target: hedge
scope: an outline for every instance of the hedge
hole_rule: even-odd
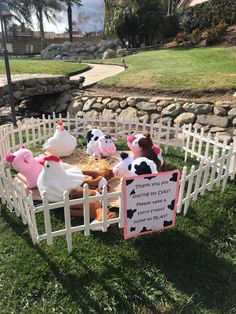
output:
[[[215,26],[220,23],[221,20],[225,21],[229,25],[236,23],[236,0],[210,0],[204,3],[185,9],[179,13],[179,23],[181,30],[189,33],[194,29],[198,28],[202,30],[211,28]]]

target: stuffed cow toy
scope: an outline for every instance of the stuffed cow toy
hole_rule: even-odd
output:
[[[93,129],[88,132],[87,137],[87,149],[86,151],[87,155],[91,156],[96,157],[100,159],[103,157],[108,157],[116,153],[116,147],[113,142],[112,138],[108,135],[104,135],[102,131],[98,129]]]

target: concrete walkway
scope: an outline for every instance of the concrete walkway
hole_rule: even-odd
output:
[[[124,67],[122,66],[113,65],[97,64],[88,64],[91,68],[91,69],[87,71],[77,75],[73,76],[71,76],[70,80],[77,80],[81,77],[79,76],[84,76],[85,78],[85,82],[82,86],[87,87],[96,83],[106,78],[116,75],[121,72],[124,71]]]
[[[125,70],[123,66],[112,65],[98,64],[88,64],[91,68],[91,69],[85,72],[70,77],[70,80],[77,80],[81,77],[79,76],[84,76],[85,78],[85,82],[83,85],[84,87],[92,85],[108,77],[114,76],[115,75]],[[17,81],[27,79],[35,78],[54,77],[59,75],[43,74],[39,74],[35,73],[37,74],[20,74],[12,75],[12,81]],[[0,87],[4,86],[7,84],[6,75],[0,75]]]

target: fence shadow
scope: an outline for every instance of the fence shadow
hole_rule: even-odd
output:
[[[174,228],[172,231],[163,233],[158,235],[151,235],[146,238],[137,238],[134,244],[139,253],[140,263],[149,262],[151,267],[157,267],[176,288],[189,296],[193,296],[193,303],[202,305],[203,307],[213,311],[219,310],[225,313],[233,309],[235,305],[236,285],[235,286],[236,274],[236,269],[230,262],[225,259],[218,257],[212,253],[209,247],[210,232],[207,236],[199,241],[188,236]]]

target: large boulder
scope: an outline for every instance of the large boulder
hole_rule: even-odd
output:
[[[117,49],[116,53],[116,57],[122,57],[127,56],[128,53],[126,48],[123,49],[119,48],[121,49]]]
[[[136,109],[131,107],[127,107],[126,109],[122,110],[123,111],[119,114],[119,118],[123,119],[128,120],[132,119],[137,118],[137,111]]]
[[[199,104],[191,103],[187,103],[183,106],[185,110],[189,112],[193,112],[193,113],[198,115],[199,114],[207,114],[212,112],[212,105],[210,104]]]
[[[186,112],[184,113],[183,113],[176,117],[177,118],[173,121],[176,123],[179,123],[180,126],[185,124],[194,123],[195,119],[195,114],[190,112]]]
[[[93,104],[95,103],[96,99],[97,98],[90,98],[92,99],[88,99],[85,103],[83,107],[83,111],[86,111],[84,112],[89,111],[90,111]]]
[[[151,111],[155,112],[156,110],[156,105],[157,104],[148,102],[142,101],[140,103],[139,101],[136,105],[136,106],[138,110],[147,111]]]
[[[161,112],[163,117],[176,117],[183,112],[183,108],[182,108],[181,104],[177,103],[172,103],[174,104],[169,105],[162,110],[162,112]]]
[[[197,123],[201,123],[200,124],[213,126],[225,128],[229,125],[228,124],[229,121],[227,117],[223,117],[214,115],[198,115],[197,119]]]
[[[109,48],[110,49],[108,49],[104,51],[102,59],[104,59],[115,58],[116,56],[116,54],[114,50]]]

